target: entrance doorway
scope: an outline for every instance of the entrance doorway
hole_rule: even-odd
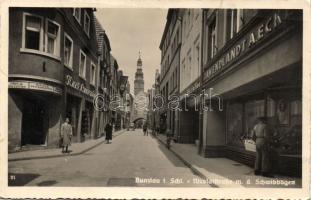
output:
[[[47,128],[48,116],[47,109],[44,102],[42,100],[34,99],[26,99],[25,97],[24,101],[22,119],[22,129],[21,144],[22,146],[27,145],[42,145],[46,144]]]

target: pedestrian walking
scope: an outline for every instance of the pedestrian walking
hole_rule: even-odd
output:
[[[168,127],[165,132],[167,138],[166,143],[167,141],[167,148],[170,149],[172,137],[173,136],[171,131]]]
[[[144,136],[147,135],[148,137],[148,124],[146,120],[143,125],[143,130]]]
[[[61,131],[62,147],[62,153],[68,153],[68,147],[71,143],[72,133],[72,127],[69,123],[69,118],[66,118],[65,122],[61,125]]]
[[[110,122],[106,124],[105,129],[106,135],[105,140],[106,138],[106,143],[109,144],[109,140],[112,140],[112,131],[113,125],[112,127],[112,122]]]
[[[159,125],[156,125],[156,129],[155,133],[156,137],[158,135],[160,130]]]
[[[264,117],[258,117],[257,122],[252,131],[252,138],[255,142],[256,148],[256,154],[255,169],[254,174],[256,175],[260,175],[267,177],[274,177],[271,173],[271,168],[270,149],[270,135],[266,121]]]

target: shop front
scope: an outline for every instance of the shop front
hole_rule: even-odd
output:
[[[245,148],[245,140],[250,138],[253,129],[258,117],[264,117],[267,122],[272,143],[271,158],[272,167],[275,173],[297,176],[301,176],[302,134],[302,44],[301,13],[297,11],[271,11],[266,11],[265,17],[257,18],[235,38],[225,46],[205,68],[203,80],[203,89],[208,90],[212,89],[223,102],[223,109],[218,109],[218,102],[214,99],[209,107],[214,110],[203,113],[202,149],[201,154],[207,157],[226,157],[254,167],[255,152]]]
[[[182,92],[180,98],[180,103],[178,111],[178,120],[177,124],[179,125],[179,129],[177,135],[177,142],[182,143],[192,143],[197,145],[198,147],[200,138],[199,134],[200,130],[199,126],[200,126],[199,120],[201,108],[200,107],[201,96],[199,92],[200,86],[200,78],[199,78],[195,81]]]
[[[300,176],[301,165],[302,143],[302,86],[301,76],[302,78],[301,66],[297,66],[290,69],[284,69],[275,74],[269,76],[273,82],[277,82],[268,87],[263,88],[247,94],[232,98],[226,100],[226,146],[227,152],[225,156],[253,166],[255,153],[245,149],[245,139],[251,138],[252,131],[259,117],[263,117],[266,119],[272,144],[273,144],[271,154],[275,154],[273,160],[273,166],[274,170],[281,173]],[[262,82],[258,80],[257,85]],[[291,164],[290,160],[294,161]],[[266,79],[261,81],[267,81]]]
[[[96,134],[97,120],[96,112],[93,105],[93,98],[95,97],[96,93],[90,89],[87,88],[83,83],[76,80],[70,75],[66,75],[65,86],[66,99],[65,102],[66,117],[68,117],[73,128],[73,142],[82,142],[86,140],[96,138]]]
[[[60,84],[44,81],[32,79],[9,79],[9,99],[8,103],[9,109],[9,150],[31,149],[42,148],[53,146],[58,146],[58,126],[60,125],[61,117],[62,88]]]

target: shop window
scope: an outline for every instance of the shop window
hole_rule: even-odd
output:
[[[90,25],[90,17],[88,13],[87,12],[86,10],[84,13],[84,31],[89,37]]]
[[[80,51],[79,69],[79,73],[80,77],[84,78],[85,80],[86,72],[86,57],[85,53],[81,50]]]
[[[302,104],[301,100],[295,100],[291,102],[291,115],[301,115],[302,113]]]
[[[274,99],[268,97],[267,100],[267,117],[270,118],[276,117],[275,116],[276,104],[275,100],[272,100]]]
[[[95,78],[96,70],[96,66],[93,62],[91,65],[90,79],[90,83],[95,86]]]
[[[42,17],[30,14],[25,14],[24,12],[24,35],[23,40],[24,38],[23,47],[24,48],[36,50],[41,50],[42,52],[43,46],[43,19]]]
[[[251,131],[256,123],[258,117],[264,117],[265,115],[265,100],[253,100],[255,101],[250,101],[245,104],[245,129],[244,129],[247,136],[251,136]]]
[[[277,111],[276,111],[278,123],[281,126],[287,126],[289,125],[290,117],[290,107],[289,109],[290,104],[285,100],[284,99],[280,99],[279,101],[278,99],[277,106]]]
[[[65,66],[70,67],[68,68],[72,69],[73,57],[73,41],[70,37],[70,36],[65,33],[64,44],[64,62]]]
[[[295,100],[290,103],[290,124],[293,128],[293,126],[297,126],[297,125],[301,126],[302,122],[302,105],[301,100]]]
[[[80,23],[81,21],[81,8],[74,8],[73,11],[73,15],[76,20]]]
[[[227,116],[227,131],[228,129],[227,138],[227,143],[230,145],[238,146],[242,147],[243,146],[242,139],[241,139],[243,136],[243,104],[239,103],[235,103],[228,106]]]

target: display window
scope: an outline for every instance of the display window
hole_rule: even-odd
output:
[[[251,138],[252,131],[257,121],[257,117],[265,117],[267,120],[268,130],[270,137],[271,146],[281,154],[301,154],[302,136],[302,103],[301,98],[295,97],[288,97],[286,98],[279,95],[266,95],[262,94],[262,98],[253,99],[249,98],[241,100],[231,100],[227,105],[227,137],[226,141],[227,145],[242,148],[244,148],[244,139]]]
[[[243,135],[243,123],[242,119],[243,115],[243,104],[239,103],[232,103],[234,104],[229,104],[227,114],[227,144],[235,146],[243,147],[243,141],[242,143],[241,138]]]

